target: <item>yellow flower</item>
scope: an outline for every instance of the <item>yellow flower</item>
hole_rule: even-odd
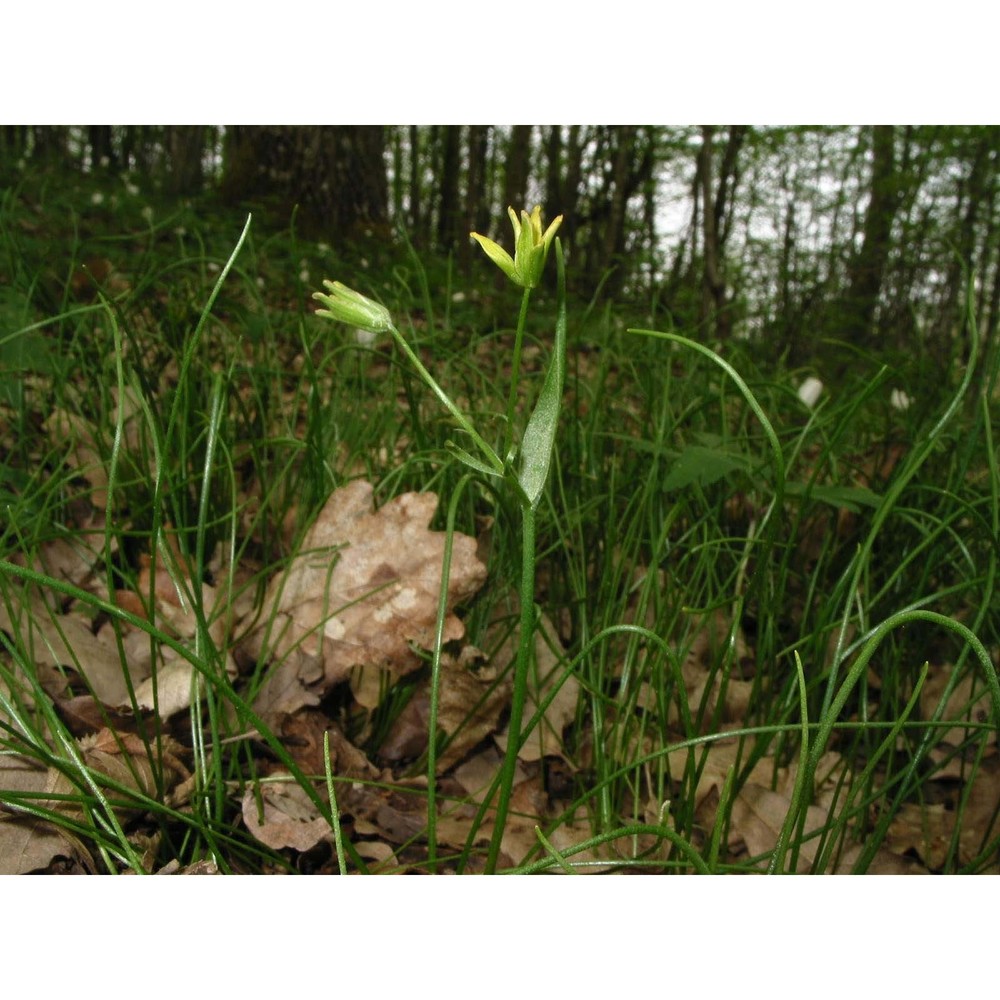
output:
[[[512,208],[507,209],[514,229],[515,243],[515,253],[513,257],[493,240],[474,232],[469,234],[479,242],[489,257],[516,284],[525,288],[535,288],[539,283],[548,252],[563,217],[558,215],[543,233],[540,206],[536,206],[530,215],[522,209],[520,221]]]
[[[393,326],[390,313],[381,305],[340,283],[324,280],[324,284],[331,294],[314,293],[312,297],[322,303],[327,308],[317,310],[316,315],[347,323],[364,330],[374,333],[381,333],[390,330]]]

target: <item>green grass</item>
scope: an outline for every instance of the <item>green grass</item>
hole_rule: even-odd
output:
[[[378,504],[409,490],[432,490],[442,498],[434,527],[476,535],[491,525],[487,584],[461,612],[469,643],[490,653],[520,577],[522,553],[517,505],[476,478],[446,449],[456,426],[388,341],[368,346],[312,315],[309,295],[329,276],[383,299],[423,362],[497,448],[504,437],[517,292],[489,292],[454,303],[455,272],[406,250],[327,250],[286,231],[265,232],[191,207],[148,220],[125,202],[87,232],[49,184],[4,194],[0,231],[0,393],[5,461],[0,467],[0,606],[11,626],[0,630],[0,760],[34,762],[60,780],[41,791],[0,790],[4,816],[29,813],[77,837],[102,871],[211,860],[224,872],[377,869],[361,856],[347,798],[351,781],[299,766],[286,733],[270,731],[251,706],[269,664],[248,662],[226,672],[236,607],[256,607],[332,491],[358,475],[373,483]],[[929,868],[944,872],[996,870],[1000,823],[982,804],[996,785],[998,475],[991,403],[998,361],[988,353],[981,395],[963,366],[904,413],[889,407],[890,386],[907,387],[908,371],[859,362],[855,379],[828,391],[816,410],[805,409],[794,390],[808,372],[787,371],[754,345],[724,345],[725,369],[707,347],[628,331],[652,326],[640,304],[570,305],[566,392],[550,481],[537,511],[537,605],[555,625],[554,679],[578,683],[575,711],[560,734],[562,783],[553,785],[554,754],[541,766],[548,798],[533,850],[512,861],[518,871],[611,869],[649,872],[874,869],[901,843],[898,825],[952,816]],[[86,693],[85,672],[66,660],[42,669],[40,650],[69,610],[110,636],[124,664],[140,631],[154,657],[169,649],[196,668],[200,698],[168,723],[138,712],[126,772],[104,771],[82,752],[63,696]],[[241,823],[240,803],[280,763],[332,827],[325,857],[264,847]],[[415,692],[417,678],[404,678],[370,716],[335,691],[320,709],[371,757]],[[541,386],[556,314],[543,300],[528,324],[517,408],[521,429]],[[393,844],[399,867],[479,871],[487,849],[470,841],[429,854],[426,827]],[[127,280],[83,301],[70,283],[78,261],[106,255]],[[72,581],[32,567],[57,539],[90,551],[91,571]],[[193,634],[180,639],[153,612],[158,569],[193,615]],[[764,839],[751,835],[750,785],[784,802]],[[425,796],[426,754],[393,766],[397,796]],[[433,791],[438,818],[476,811],[444,772]],[[961,736],[943,743],[945,706],[960,689]],[[174,800],[169,748],[192,776],[184,800]],[[138,595],[145,617],[114,598],[123,590]],[[100,475],[79,466],[81,433]],[[74,433],[52,431],[56,413],[70,414]],[[118,733],[119,717],[96,701],[105,726]],[[484,259],[470,286],[494,279]],[[226,598],[209,607],[200,583]],[[932,700],[921,695],[937,677],[943,685]]]

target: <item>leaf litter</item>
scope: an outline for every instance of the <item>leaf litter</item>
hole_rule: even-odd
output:
[[[88,766],[108,782],[115,813],[152,869],[170,873],[216,872],[213,862],[162,864],[149,805],[154,800],[184,811],[198,776],[186,716],[204,694],[192,662],[211,646],[220,672],[243,693],[327,802],[324,772],[332,770],[343,834],[373,871],[426,871],[430,673],[445,537],[429,528],[439,502],[434,493],[403,493],[374,510],[372,485],[356,479],[332,493],[283,570],[273,574],[258,602],[250,591],[192,579],[168,525],[160,552],[142,554],[134,588],[109,592],[96,567],[106,551],[102,511],[79,505],[75,530],[40,546],[30,567],[80,587],[128,611],[128,619],[95,618],[85,605],[33,588],[22,601],[0,601],[0,625],[19,655],[10,662],[5,697],[31,711],[41,693],[50,698]],[[705,850],[729,775],[747,759],[739,738],[723,736],[747,720],[754,680],[733,668],[724,679],[716,666],[725,639],[734,636],[734,663],[752,662],[746,637],[719,612],[686,624],[688,639],[678,650],[684,697],[703,734],[719,731],[694,754],[686,748],[667,753],[667,796],[648,771],[623,811],[645,827],[580,851],[593,830],[585,791],[592,755],[586,739],[567,742],[587,696],[568,664],[559,631],[544,614],[538,620],[526,718],[545,702],[539,723],[522,746],[500,861],[509,867],[549,858],[556,873],[570,860],[583,872],[613,871],[631,858],[668,871],[676,857],[666,836],[648,831],[673,828],[674,795],[690,787],[695,847]],[[437,843],[454,857],[470,846],[469,872],[493,833],[489,808],[476,827],[479,805],[497,776],[506,742],[511,666],[517,646],[517,597],[508,592],[473,646],[460,613],[487,582],[476,538],[454,536],[444,625],[439,697]],[[969,781],[969,728],[983,723],[983,690],[968,675],[950,693],[930,760],[935,801],[901,804],[868,872],[922,872],[979,861],[995,840],[1000,801],[1000,766],[994,734]],[[94,872],[102,870],[92,845],[76,834],[86,793],[63,773],[18,750],[19,740],[4,738],[0,766],[0,872]],[[232,789],[240,822],[256,841],[289,859],[309,858],[309,870],[335,871],[331,825],[312,799],[261,746],[253,777]],[[723,848],[729,863],[765,869],[791,805],[796,765],[779,763],[769,752],[744,773],[732,803]],[[646,679],[628,710],[644,722],[628,739],[632,757],[651,756],[684,739],[676,698],[663,705]],[[848,763],[831,749],[819,773],[825,775],[805,813],[795,870],[808,871],[817,859],[821,831],[838,808],[835,788]],[[863,834],[875,817],[863,815],[845,825],[862,839],[845,839],[829,870],[848,871],[863,851]],[[933,670],[920,699],[921,715],[929,719],[949,683],[950,667]],[[97,457],[85,427],[74,424],[80,473],[89,476]],[[9,736],[20,726],[0,705],[0,722]],[[156,643],[135,618],[173,640]],[[31,662],[41,689],[29,684],[22,664]],[[401,688],[407,695],[400,707],[391,704]]]

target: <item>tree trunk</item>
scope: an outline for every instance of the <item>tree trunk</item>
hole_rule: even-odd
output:
[[[88,141],[91,151],[92,165],[95,170],[111,168],[117,164],[112,144],[112,133],[111,126],[105,125],[92,125],[87,127]]]
[[[555,125],[548,128],[545,144],[546,173],[545,188],[545,202],[546,216],[559,214],[562,197],[562,126]]]
[[[505,174],[504,197],[504,211],[508,206],[513,207],[516,213],[526,209],[530,210],[525,201],[529,171],[530,149],[532,126],[518,125],[513,127],[509,143]]]
[[[485,232],[489,227],[489,214],[486,187],[486,163],[489,126],[473,125],[468,128],[467,138],[468,144],[468,153],[464,210],[458,244],[460,261],[464,271],[468,274],[474,257],[472,252],[474,244],[469,235],[470,231]]]
[[[729,309],[725,272],[724,248],[731,229],[733,216],[732,206],[739,179],[738,159],[747,131],[746,126],[731,126],[719,171],[718,185],[714,184],[714,126],[702,126],[702,144],[698,155],[697,174],[701,188],[704,262],[703,277],[702,320],[709,324],[714,323],[715,333],[722,340],[728,339],[732,330],[732,317]]]
[[[898,187],[895,163],[893,126],[874,126],[872,130],[873,158],[869,201],[862,224],[862,245],[848,267],[845,333],[860,347],[873,348],[877,343],[874,319],[885,276],[888,259],[891,248],[891,232],[898,202]]]
[[[33,157],[40,161],[58,162],[65,164],[68,160],[67,137],[67,126],[32,126],[33,146]]]
[[[995,141],[988,130],[977,130],[974,138],[971,137],[966,156],[971,161],[967,176],[960,181],[956,207],[957,229],[953,237],[954,249],[949,265],[938,320],[935,326],[936,340],[945,356],[954,330],[961,327],[965,309],[968,275],[977,273],[982,275],[986,261],[978,258],[976,244],[981,229],[980,218],[991,219],[996,182],[996,163],[992,154]],[[986,244],[992,249],[993,240]],[[987,223],[986,229],[994,228]]]
[[[397,225],[402,222],[403,216],[403,145],[401,128],[393,128],[392,137],[392,157],[393,165],[392,202],[393,218]]]
[[[0,136],[2,136],[2,144],[0,148],[5,158],[15,160],[23,156],[26,151],[28,130],[27,126],[5,126],[0,127]]]
[[[611,276],[608,280],[608,293],[613,294],[620,290],[625,278],[621,256],[624,249],[625,223],[627,204],[630,193],[630,176],[636,130],[634,126],[622,126],[614,128],[614,144],[611,165],[608,210],[604,229],[599,270],[603,273],[611,271]]]
[[[460,212],[459,199],[459,177],[461,162],[460,150],[461,126],[444,126],[441,142],[441,165],[439,173],[439,206],[437,232],[437,242],[440,249],[445,252],[455,250],[458,240]]]
[[[165,191],[173,195],[190,195],[200,191],[203,184],[204,126],[170,126],[166,128],[165,142],[167,158]]]
[[[409,223],[411,239],[418,239],[422,231],[422,179],[421,175],[422,165],[420,134],[418,126],[409,126],[410,148],[410,165],[409,188],[410,199],[409,212]]]
[[[644,264],[646,269],[643,284],[646,291],[653,291],[658,260],[658,238],[656,228],[657,204],[657,183],[652,168],[649,175],[643,182],[643,236]],[[657,139],[655,132],[651,137],[652,153],[655,162]]]
[[[714,126],[702,126],[702,141],[697,160],[697,175],[699,180],[702,209],[703,274],[702,321],[708,326],[714,317],[717,334],[723,338],[722,321],[726,302],[725,285],[721,273],[719,236],[713,196],[713,146]]]
[[[567,247],[572,247],[578,224],[577,212],[582,174],[582,147],[579,124],[569,127],[565,151],[565,171],[561,189],[561,197],[560,204],[552,207],[555,214],[564,214],[564,221],[561,227],[560,235]]]
[[[382,126],[345,127],[266,126],[233,128],[222,187],[229,200],[242,200],[265,197],[274,202],[282,213],[290,213],[296,205],[300,206],[300,224],[305,232],[330,236],[347,232],[363,223],[385,222],[388,196],[384,154],[384,139]]]

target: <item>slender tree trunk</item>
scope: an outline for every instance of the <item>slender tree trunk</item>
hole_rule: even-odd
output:
[[[894,146],[895,137],[893,126],[876,126],[872,128],[873,158],[869,201],[862,224],[862,245],[849,266],[846,318],[846,333],[860,346],[868,348],[876,347],[877,341],[874,326],[874,319],[885,276],[889,255],[892,248],[891,233],[898,203],[898,190]]]
[[[508,155],[505,169],[504,208],[512,206],[517,213],[525,209],[531,210],[525,201],[529,171],[530,149],[532,126],[516,125],[512,130],[508,150]]]
[[[500,133],[493,128],[489,137],[487,150],[485,190],[486,203],[488,215],[486,225],[477,231],[485,233],[491,228],[493,220],[500,217],[505,211],[505,207],[501,203],[501,182],[502,168],[500,164],[501,155],[500,148],[503,143]]]
[[[403,216],[403,149],[401,128],[397,127],[392,130],[392,156],[393,168],[392,191],[392,208],[393,220],[397,225],[401,223]]]
[[[174,195],[187,195],[197,193],[203,186],[204,126],[170,126],[166,127],[165,142],[167,158],[165,191]]]
[[[657,203],[657,184],[653,168],[643,183],[643,226],[644,262],[647,272],[643,283],[647,291],[652,291],[655,281],[658,258],[658,237],[656,229]],[[650,138],[654,163],[657,155],[657,137],[655,129]]]
[[[346,185],[341,200],[343,224],[349,226],[359,222],[384,224],[387,218],[388,184],[385,157],[385,129],[379,125],[336,128],[338,153],[334,182]]]
[[[796,205],[794,197],[790,197],[786,206],[782,237],[782,242],[778,268],[778,297],[776,323],[776,336],[783,349],[793,351],[798,346],[793,339],[794,325],[792,321],[793,308],[792,303],[793,294],[792,287],[794,269],[793,257],[796,240]],[[795,358],[793,363],[798,363],[799,359]]]
[[[950,340],[955,328],[961,326],[966,302],[966,281],[969,274],[982,273],[982,261],[977,260],[976,246],[982,216],[991,217],[993,199],[996,186],[996,165],[991,155],[993,143],[990,133],[984,129],[978,135],[967,152],[971,162],[967,176],[960,181],[956,212],[960,221],[954,236],[955,253],[951,257],[947,273],[946,283],[935,331],[937,343],[943,348]]]
[[[560,204],[552,207],[554,212],[565,215],[560,234],[569,249],[574,246],[578,222],[578,209],[582,172],[582,147],[579,124],[569,127],[565,151],[565,172],[560,191]]]
[[[422,159],[419,126],[409,126],[410,147],[409,206],[409,224],[411,239],[417,239],[422,230]]]
[[[546,216],[556,215],[561,211],[562,197],[562,129],[560,125],[548,126],[545,144],[546,169],[545,192],[545,200]]]
[[[488,132],[489,126],[473,125],[467,129],[468,151],[464,211],[458,236],[459,256],[464,272],[468,274],[473,258],[472,250],[474,245],[468,234],[472,231],[485,232],[489,226],[485,181]]]
[[[28,127],[24,126],[1,126],[0,133],[2,137],[2,151],[5,157],[16,159],[22,156],[26,151]]]
[[[984,352],[991,345],[995,344],[1000,328],[1000,260],[996,260],[994,264],[993,277],[989,302],[984,325]]]
[[[624,281],[623,262],[620,258],[624,247],[625,224],[627,204],[630,192],[630,177],[636,130],[634,126],[622,126],[614,129],[615,143],[610,180],[610,191],[609,208],[604,231],[600,267],[601,272],[614,271],[608,281],[608,292],[613,294],[620,290]]]
[[[713,146],[714,126],[702,126],[702,144],[699,151],[697,171],[699,180],[702,206],[703,278],[702,321],[707,324],[714,316],[716,323],[716,332],[722,337],[721,321],[725,305],[725,285],[721,274],[719,237],[713,203]]]
[[[91,151],[91,156],[94,169],[112,168],[117,165],[112,143],[112,133],[111,126],[105,125],[92,125],[87,127],[88,141]]]
[[[461,126],[443,126],[441,140],[441,160],[439,192],[439,206],[437,232],[437,242],[440,249],[446,252],[454,250],[458,241],[460,212],[459,199],[459,177],[461,161],[460,151],[461,145]]]
[[[739,156],[749,130],[747,126],[730,126],[727,141],[720,166],[718,186],[715,196],[714,209],[716,231],[719,235],[720,246],[724,246],[728,240],[735,215],[733,210],[736,190],[740,182]]]
[[[702,146],[699,151],[697,172],[701,189],[704,258],[702,312],[703,321],[714,324],[716,336],[725,341],[731,335],[732,317],[729,311],[724,258],[725,245],[731,229],[733,217],[732,206],[739,178],[738,159],[747,131],[745,126],[731,126],[721,162],[717,187],[714,182],[714,126],[702,126]]]
[[[69,158],[67,143],[67,126],[32,126],[33,146],[33,157],[40,161],[58,162],[65,164]]]

